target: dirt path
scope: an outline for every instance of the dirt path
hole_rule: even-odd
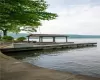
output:
[[[28,63],[24,63],[20,61],[19,61],[7,56],[0,53],[0,80],[100,80],[100,78],[95,78],[86,76],[78,75],[74,75],[70,73],[57,71],[48,69],[41,68],[36,66],[34,66]]]

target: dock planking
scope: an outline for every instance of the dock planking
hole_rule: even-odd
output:
[[[14,48],[8,48],[0,49],[2,52],[14,52],[27,51],[32,51],[41,50],[54,49],[64,49],[62,48],[67,49],[81,48],[88,47],[97,46],[97,43],[68,43],[70,44],[64,43],[66,44],[62,43],[62,45],[60,42],[59,44],[55,44],[43,45],[35,45],[32,47],[28,47]]]

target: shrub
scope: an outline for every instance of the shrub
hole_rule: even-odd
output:
[[[19,37],[18,39],[17,37],[17,41],[23,41],[27,38],[23,37]]]
[[[2,39],[1,35],[0,37],[0,41]]]
[[[13,41],[15,39],[11,36],[5,36],[1,38],[3,39],[1,40],[6,41]]]

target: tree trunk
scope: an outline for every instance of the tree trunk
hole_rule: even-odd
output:
[[[3,31],[3,36],[7,36],[7,29],[1,31]]]

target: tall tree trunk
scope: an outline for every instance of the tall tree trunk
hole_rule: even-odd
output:
[[[7,29],[1,31],[3,31],[3,36],[7,36]]]

